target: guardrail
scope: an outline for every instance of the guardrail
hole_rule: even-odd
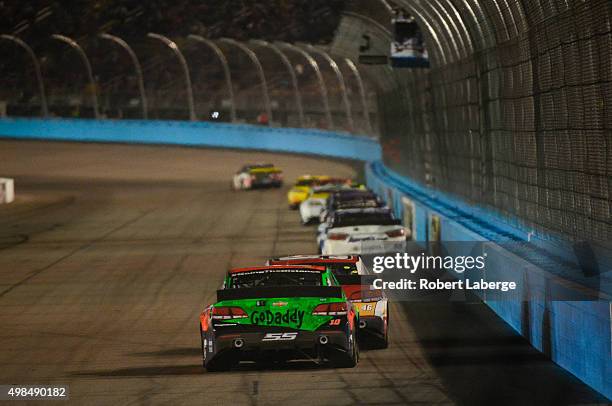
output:
[[[196,146],[262,150],[309,154],[367,161],[381,159],[381,149],[377,140],[370,137],[312,129],[273,128],[250,125],[239,125],[203,122],[135,120],[42,119],[23,119],[0,119],[0,137],[10,138],[73,141],[107,142]]]

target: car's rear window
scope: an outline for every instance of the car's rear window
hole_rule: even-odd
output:
[[[306,179],[304,180],[298,180],[300,181],[296,182],[296,186],[311,186],[314,182],[314,180],[312,179]]]
[[[402,223],[393,217],[390,213],[352,213],[350,214],[343,214],[335,216],[333,220],[333,227],[342,227],[366,225],[399,225]]]
[[[353,200],[366,199],[375,199],[378,197],[370,192],[350,190],[345,191],[339,191],[335,192],[334,198],[336,202],[349,201]]]
[[[230,288],[250,288],[259,287],[282,286],[322,286],[322,273],[318,271],[299,269],[284,269],[282,270],[271,270],[249,271],[232,274],[230,278]]]
[[[356,208],[376,208],[380,206],[380,202],[375,199],[354,199],[356,200],[338,201],[335,208],[339,209]]]

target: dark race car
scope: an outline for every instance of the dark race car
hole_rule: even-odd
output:
[[[208,371],[225,370],[232,368],[242,361],[252,361],[265,364],[280,360],[297,359],[315,360],[319,362],[329,362],[336,367],[355,367],[360,354],[355,333],[359,322],[357,313],[344,294],[333,274],[324,267],[296,266],[269,266],[235,269],[228,272],[223,289],[217,291],[217,302],[207,307],[200,315],[200,328],[204,366]]]
[[[327,217],[331,215],[335,210],[353,209],[380,208],[385,207],[385,202],[376,194],[368,190],[360,190],[350,189],[348,190],[338,190],[331,194],[327,199],[325,207],[320,213],[319,221],[322,223],[326,221]]]

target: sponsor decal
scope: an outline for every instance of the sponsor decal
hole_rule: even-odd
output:
[[[272,303],[272,306],[279,307],[283,307],[288,305],[288,302],[284,302],[280,301],[282,302],[276,302]]]
[[[296,325],[297,328],[301,328],[304,319],[305,311],[296,309],[292,310],[289,309],[284,312],[273,312],[269,310],[258,312],[260,311],[254,311],[251,315],[250,319],[252,324],[257,325],[274,325],[291,324]]]
[[[287,333],[267,333],[262,340],[263,341],[288,341],[295,340],[298,334],[297,332],[291,332]]]
[[[375,314],[375,310],[376,302],[368,302],[366,303],[357,303],[356,306],[360,315],[363,316],[374,316]]]

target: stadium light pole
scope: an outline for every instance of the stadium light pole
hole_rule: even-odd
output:
[[[266,110],[266,113],[268,117],[268,125],[271,126],[273,119],[272,112],[271,103],[269,95],[268,86],[263,68],[257,56],[253,51],[243,44],[239,42],[232,39],[226,38],[222,38],[218,41],[220,42],[232,45],[238,48],[248,56],[255,66],[258,72],[263,90],[264,101]]]
[[[142,114],[144,119],[148,119],[148,103],[144,83],[144,78],[142,69],[141,65],[137,56],[133,50],[127,42],[120,38],[116,36],[106,33],[101,33],[99,37],[113,42],[118,45],[126,51],[130,57],[134,67],[138,80],[139,91],[141,96]]]
[[[304,115],[302,99],[298,84],[297,76],[294,68],[292,64],[286,55],[275,45],[263,40],[253,40],[252,43],[259,46],[267,48],[273,51],[281,60],[287,69],[290,75],[292,81],[292,85],[294,92],[295,98],[295,102],[297,107],[299,118],[301,128],[305,127],[305,119]]]
[[[190,117],[190,121],[196,121],[197,119],[195,112],[195,107],[192,84],[190,74],[189,67],[185,58],[183,54],[178,47],[176,43],[165,36],[159,34],[153,33],[148,33],[147,37],[158,40],[164,44],[173,51],[179,61],[184,72],[186,89],[187,93],[189,113]]]
[[[331,112],[329,101],[329,97],[326,85],[318,63],[309,53],[298,47],[294,45],[284,42],[277,42],[278,45],[285,48],[293,51],[301,55],[309,64],[315,72],[319,86],[325,111],[326,117],[327,122],[330,129],[334,129],[334,124]]]
[[[349,58],[345,58],[345,62],[356,78],[357,80],[363,111],[364,118],[366,123],[366,130],[371,133],[372,129],[367,101],[364,83],[361,75],[357,67],[353,61]]]
[[[306,44],[305,47],[310,51],[323,57],[327,61],[334,72],[338,80],[341,92],[342,92],[343,102],[345,106],[346,115],[350,131],[354,133],[354,121],[353,121],[351,105],[348,96],[346,84],[344,77],[338,65],[334,59],[326,52],[313,46],[310,44]]]
[[[230,111],[231,122],[237,122],[236,106],[231,73],[227,59],[221,48],[217,46],[214,42],[203,37],[198,35],[190,34],[187,38],[205,45],[209,47],[215,54],[220,61],[223,69],[226,83],[226,87],[227,86],[231,104]]]
[[[74,40],[66,36],[58,34],[53,34],[51,37],[54,39],[64,43],[68,45],[72,48],[77,51],[83,62],[86,68],[87,73],[89,82],[92,89],[92,100],[94,112],[94,117],[99,120],[100,118],[97,95],[96,85],[91,65],[89,59],[84,51],[80,45]]]
[[[18,46],[25,50],[28,55],[33,63],[41,100],[41,111],[42,117],[49,117],[48,108],[45,88],[40,65],[39,61],[31,47],[24,41],[19,38],[12,35],[2,34],[0,38],[14,43]]]

